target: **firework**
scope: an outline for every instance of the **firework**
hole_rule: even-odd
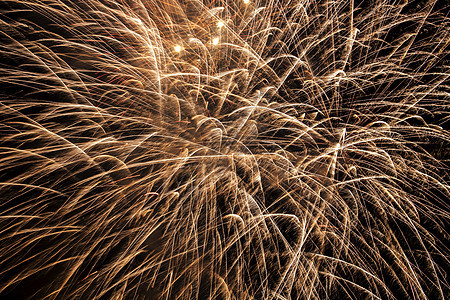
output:
[[[442,1],[214,0],[28,0],[0,0],[0,295],[14,299],[403,299],[443,299],[449,294],[448,275],[449,176],[448,169],[449,66],[448,61],[449,28],[448,7]]]

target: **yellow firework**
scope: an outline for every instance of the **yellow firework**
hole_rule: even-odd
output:
[[[0,296],[15,299],[442,299],[449,294],[448,273],[449,174],[448,170],[449,66],[448,62],[449,28],[448,7],[443,1],[329,0],[19,0],[0,0]]]

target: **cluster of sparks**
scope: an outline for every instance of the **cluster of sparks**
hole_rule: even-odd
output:
[[[448,48],[450,41],[448,7],[438,5],[439,1],[321,0],[4,0],[0,1],[0,296],[26,299],[444,299],[450,291],[447,276],[449,265],[448,233],[450,188],[446,158],[450,135],[445,128],[449,115],[449,83]]]

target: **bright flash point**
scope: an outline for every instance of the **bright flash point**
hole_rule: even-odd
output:
[[[247,4],[251,1],[248,0],[243,0],[244,4]]]
[[[222,28],[224,25],[225,24],[221,21],[220,20],[217,24],[218,29],[219,28]]]
[[[176,53],[181,52],[182,49],[180,45],[176,45],[174,48],[175,52],[178,52]]]
[[[217,45],[219,42],[219,38],[217,37],[213,39],[212,42],[213,45]]]

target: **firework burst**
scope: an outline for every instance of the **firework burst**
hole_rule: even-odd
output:
[[[449,22],[445,1],[325,0],[75,0],[0,0],[0,295],[14,299],[409,299],[443,299],[450,293],[446,274],[450,267],[448,252],[449,195],[448,158],[449,66],[448,62]]]

